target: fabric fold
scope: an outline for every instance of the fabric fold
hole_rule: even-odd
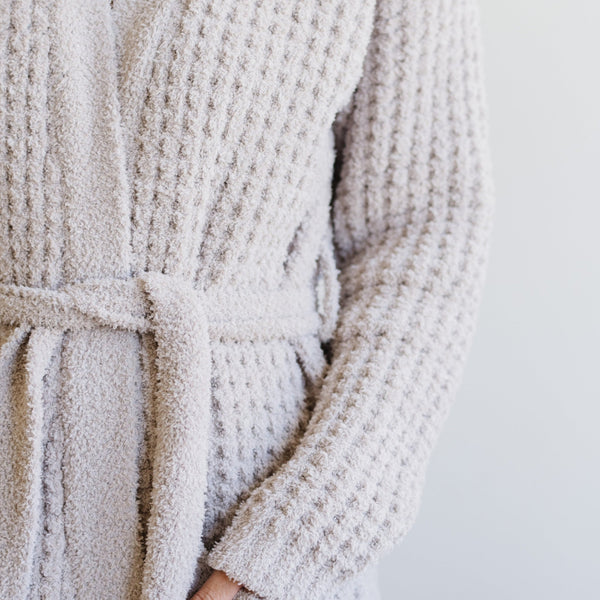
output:
[[[2,406],[11,411],[14,426],[9,438],[3,437],[0,473],[0,486],[3,494],[10,496],[10,502],[4,502],[3,506],[12,508],[2,513],[3,529],[11,545],[11,552],[7,552],[0,562],[0,577],[2,598],[25,598],[28,591],[32,570],[34,547],[40,530],[42,456],[43,448],[43,410],[42,399],[45,375],[50,361],[61,340],[62,332],[42,327],[32,328],[21,326],[12,331],[11,339],[0,348],[0,376],[7,389],[13,389],[15,397],[23,398],[24,402]],[[10,365],[13,359],[23,360],[24,370],[16,372],[19,376],[13,378]]]

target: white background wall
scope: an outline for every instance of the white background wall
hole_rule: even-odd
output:
[[[383,600],[542,600],[600,599],[600,54],[600,3],[590,0],[479,0],[484,39],[484,55],[496,192],[496,223],[481,317],[462,385],[432,458],[420,513],[411,531],[379,565]]]

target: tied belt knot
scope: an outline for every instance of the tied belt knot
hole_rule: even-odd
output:
[[[154,391],[158,409],[156,413],[156,449],[153,463],[151,509],[148,519],[141,598],[184,597],[193,576],[201,547],[206,479],[211,381],[210,341],[289,339],[302,352],[302,336],[318,333],[322,323],[317,300],[310,286],[281,288],[265,292],[254,289],[196,289],[191,281],[173,275],[147,271],[130,278],[93,278],[63,285],[56,289],[0,284],[0,323],[19,327],[27,343],[26,392],[26,435],[15,466],[23,475],[15,480],[13,494],[22,526],[12,531],[13,551],[3,558],[7,572],[22,575],[22,579],[11,582],[11,597],[25,597],[33,568],[36,532],[25,524],[38,524],[41,504],[43,396],[44,376],[64,331],[100,327],[119,328],[141,333],[152,332],[156,342],[156,381]],[[322,358],[303,351],[303,365],[316,376],[323,366]],[[177,564],[173,564],[172,556],[178,556]]]

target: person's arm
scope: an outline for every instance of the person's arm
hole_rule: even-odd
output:
[[[318,393],[316,406],[304,435],[290,459],[257,486],[238,508],[230,525],[207,555],[208,565],[220,569],[266,600],[308,600],[320,598],[382,557],[409,532],[419,509],[428,463],[459,386],[476,325],[491,240],[494,203],[477,0],[379,0],[363,73],[347,111],[339,113],[335,129],[343,161],[333,200],[333,221],[341,294],[337,325],[332,340],[332,359]]]

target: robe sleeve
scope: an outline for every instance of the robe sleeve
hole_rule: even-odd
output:
[[[238,507],[228,528],[207,555],[207,562],[267,600],[318,600],[379,560],[409,532],[419,510],[428,463],[459,386],[475,329],[484,283],[492,231],[494,200],[478,0],[380,0],[377,4],[373,28],[361,76],[347,108],[336,115],[334,125],[341,165],[331,202],[340,295],[339,313],[331,344],[331,357],[307,428],[290,459],[259,484]]]

